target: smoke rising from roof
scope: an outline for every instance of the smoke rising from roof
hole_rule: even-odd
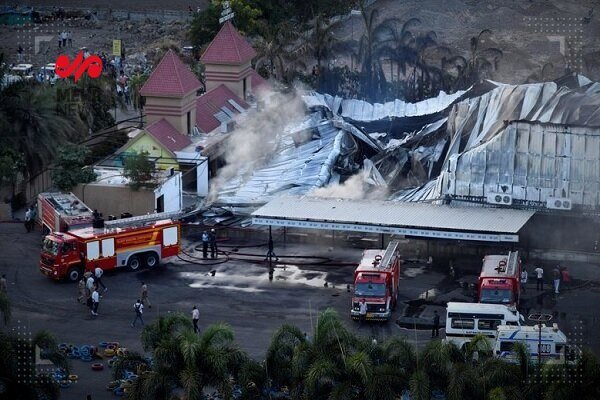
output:
[[[243,171],[244,175],[251,175],[253,171],[267,162],[277,149],[278,136],[283,133],[287,125],[291,122],[298,121],[305,113],[305,109],[300,98],[296,96],[270,92],[272,93],[263,93],[259,101],[261,105],[259,111],[250,110],[247,116],[239,122],[236,128],[227,140],[224,158],[227,165],[219,169],[216,177],[212,179],[207,204],[209,205],[216,201],[220,190],[227,181],[233,178]]]
[[[362,169],[359,173],[353,175],[342,183],[330,185],[325,187],[318,188],[312,191],[309,195],[314,197],[331,198],[341,198],[359,200],[384,200],[387,198],[388,194],[387,188],[380,186],[375,186],[369,182],[370,180],[368,173]]]

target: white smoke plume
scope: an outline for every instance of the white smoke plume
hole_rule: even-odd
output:
[[[284,132],[285,127],[290,123],[299,120],[305,113],[305,108],[300,98],[294,95],[286,95],[278,93],[266,93],[260,98],[261,108],[258,112],[251,113],[238,124],[227,140],[224,158],[226,165],[219,170],[215,178],[211,180],[210,191],[207,200],[207,204],[211,204],[217,200],[220,190],[226,182],[235,177],[240,173],[249,174],[266,163],[276,150],[280,135]]]
[[[339,198],[359,200],[382,200],[386,199],[388,192],[386,187],[380,186],[376,186],[370,183],[370,179],[367,172],[363,170],[352,176],[342,183],[314,189],[309,196],[327,198]]]

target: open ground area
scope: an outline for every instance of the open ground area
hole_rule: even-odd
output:
[[[381,340],[397,334],[420,346],[430,341],[430,331],[403,328],[394,322],[359,325],[348,317],[350,298],[345,286],[352,282],[352,273],[362,252],[357,248],[330,248],[314,245],[276,242],[275,249],[279,255],[320,256],[330,258],[342,266],[310,266],[277,264],[272,283],[268,279],[268,271],[265,265],[231,260],[218,265],[191,264],[175,259],[156,270],[144,270],[134,273],[123,271],[109,274],[103,279],[109,290],[101,298],[98,317],[92,318],[87,308],[76,301],[77,285],[52,281],[40,273],[38,265],[41,236],[39,230],[26,234],[21,223],[2,223],[0,229],[4,258],[1,269],[7,275],[9,296],[13,304],[13,319],[9,329],[24,335],[44,329],[51,331],[60,343],[87,344],[95,345],[104,341],[115,341],[131,350],[142,352],[139,336],[142,328],[129,326],[134,315],[132,307],[139,294],[141,282],[147,282],[152,307],[144,315],[146,324],[154,322],[159,315],[180,312],[190,315],[192,306],[197,305],[200,310],[200,328],[205,329],[209,324],[222,321],[233,326],[236,340],[251,357],[262,361],[274,330],[285,323],[294,324],[310,336],[318,314],[328,307],[334,308],[350,328],[359,334]],[[574,264],[571,268],[574,287],[555,298],[547,286],[545,293],[536,292],[532,283],[524,295],[523,312],[543,311],[554,314],[555,320],[574,342],[593,348],[597,354],[600,350],[600,341],[596,334],[600,320],[599,310],[588,306],[600,301],[600,282],[587,279],[594,266]],[[470,299],[445,272],[422,263],[406,261],[403,265],[400,286],[400,305],[391,320],[407,321],[405,313],[426,324],[432,320],[434,310],[440,310],[444,316],[446,301]],[[110,369],[99,372],[92,372],[88,363],[72,360],[73,372],[80,375],[79,382],[62,393],[64,399],[80,399],[92,392],[94,400],[115,398],[103,388],[111,380]],[[193,248],[197,245],[195,229],[191,228],[186,235],[185,250],[189,255],[200,256]],[[245,253],[264,254],[266,247],[239,248]],[[221,242],[223,252],[237,248],[232,240]],[[474,279],[476,271],[462,271],[460,280]]]

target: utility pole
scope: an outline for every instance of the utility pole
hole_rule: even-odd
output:
[[[529,314],[528,319],[538,323],[538,347],[537,351],[538,365],[538,388],[539,386],[538,398],[541,400],[542,396],[541,389],[541,385],[539,385],[541,382],[541,362],[542,344],[541,346],[542,338],[542,324],[549,321],[554,317],[550,314],[539,313]]]

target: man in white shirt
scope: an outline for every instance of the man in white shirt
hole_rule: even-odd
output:
[[[98,288],[99,290],[100,284],[103,288],[105,293],[107,290],[107,288],[101,280],[101,278],[103,274],[103,271],[97,264],[94,272],[95,274],[95,281],[96,285]]]
[[[31,230],[31,222],[30,224],[31,218],[31,212],[30,208],[28,208],[25,213],[25,220],[24,224],[27,232],[28,234]]]
[[[95,287],[94,280],[93,276],[90,274],[87,279],[85,289],[86,287],[86,297],[87,303],[90,308],[92,307],[91,297],[92,293],[93,292]]]
[[[97,289],[96,288],[93,292],[91,297],[92,301],[92,308],[91,312],[93,316],[97,316],[98,315],[97,310],[98,310],[99,302],[100,297]]]
[[[199,316],[199,311],[196,306],[194,306],[192,312],[192,318],[194,330],[195,334],[199,332],[198,326]]]
[[[143,326],[144,326],[144,322],[142,316],[144,307],[139,298],[134,305],[135,314],[135,318],[131,324],[132,327],[135,327],[135,325],[138,319],[139,319],[142,325]]]
[[[536,275],[536,290],[542,290],[543,292],[543,278],[544,270],[540,267],[538,267],[534,269],[534,271]]]
[[[366,320],[367,309],[367,305],[365,301],[365,299],[361,299],[359,303],[359,319],[362,326],[362,322]]]

